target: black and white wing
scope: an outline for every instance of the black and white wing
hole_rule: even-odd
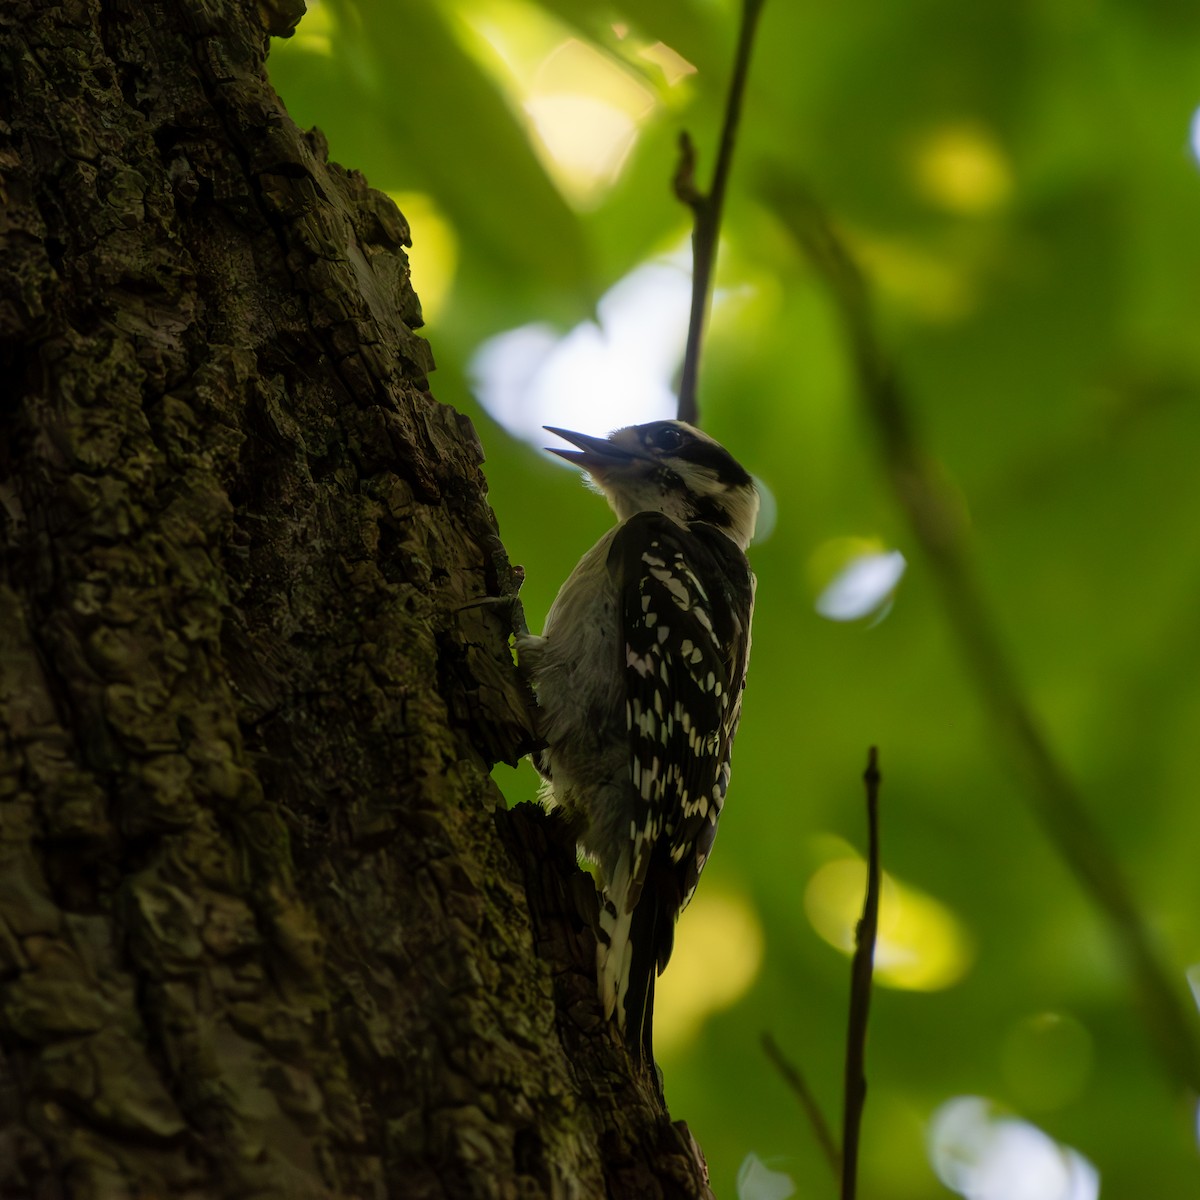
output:
[[[608,568],[618,594],[624,664],[633,805],[626,876],[609,892],[610,974],[616,1000],[623,1004],[627,1028],[640,1029],[649,1055],[649,1016],[655,974],[662,971],[671,953],[676,918],[691,896],[712,847],[729,780],[732,744],[737,727],[749,651],[754,579],[744,555],[723,532],[702,523],[684,527],[660,513],[634,515],[618,530],[608,554]]]

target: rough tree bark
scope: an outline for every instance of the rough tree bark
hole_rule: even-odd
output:
[[[138,0],[8,0],[0,11],[0,371],[0,1194],[7,1196],[640,1196],[705,1194],[701,1160],[595,1010],[588,883],[538,810],[505,811],[487,770],[529,746],[529,704],[508,652],[512,605],[473,603],[517,588],[485,497],[480,448],[470,423],[430,397],[425,377],[432,364],[408,277],[404,218],[359,176],[327,162],[320,135],[295,128],[264,78],[266,41],[299,18],[297,0],[142,2]]]

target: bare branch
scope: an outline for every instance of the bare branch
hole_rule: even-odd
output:
[[[677,199],[697,213],[706,200],[695,181],[696,155],[695,146],[687,130],[682,130],[679,136],[679,159],[672,182],[674,192]]]
[[[856,946],[851,969],[851,985],[845,1071],[842,1152],[842,1200],[855,1200],[857,1184],[857,1164],[860,1128],[866,1097],[865,1051],[878,916],[880,885],[878,801],[880,778],[877,749],[872,746],[868,752],[868,763],[863,777],[866,789],[868,827],[867,885],[862,916],[856,930]]]
[[[841,1174],[841,1157],[832,1130],[799,1069],[786,1058],[770,1033],[764,1033],[761,1040],[764,1052],[795,1094],[814,1131],[818,1144],[836,1180]]]
[[[693,424],[698,424],[697,380],[704,322],[708,311],[725,193],[730,172],[755,33],[764,0],[744,0],[733,72],[727,97],[721,140],[711,186],[707,194],[699,192],[694,180],[695,150],[687,133],[680,136],[681,158],[674,177],[675,194],[693,210],[693,280],[688,335],[679,391],[678,418]]]

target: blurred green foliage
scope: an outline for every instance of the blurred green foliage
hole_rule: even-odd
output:
[[[1200,6],[1171,0],[815,5],[768,0],[754,61],[726,218],[719,284],[740,298],[717,309],[701,374],[702,421],[768,484],[779,507],[776,529],[751,555],[760,581],[753,659],[729,805],[700,896],[733,897],[766,946],[737,1002],[692,1024],[663,1057],[669,1103],[705,1147],[718,1196],[734,1196],[737,1168],[751,1151],[798,1182],[801,1196],[836,1194],[797,1105],[758,1047],[769,1029],[837,1118],[849,962],[813,931],[805,891],[819,867],[865,843],[860,775],[869,743],[881,747],[885,867],[903,884],[939,902],[971,947],[958,983],[932,991],[879,986],[872,1012],[862,1194],[904,1200],[945,1195],[924,1152],[924,1123],[951,1096],[984,1094],[1095,1163],[1106,1198],[1197,1195],[1195,1121],[1154,1052],[1102,920],[1045,841],[961,660],[928,568],[884,477],[826,288],[789,232],[786,196],[814,193],[868,272],[885,341],[905,380],[923,450],[960,500],[989,609],[1016,661],[1029,703],[1120,860],[1182,996],[1187,966],[1200,961],[1200,818],[1194,757],[1200,721],[1200,170],[1188,136],[1200,98]],[[469,356],[484,338],[536,319],[567,331],[621,275],[686,238],[688,216],[669,195],[677,135],[685,126],[701,148],[700,180],[710,171],[739,14],[733,0],[644,0],[634,4],[325,0],[270,58],[274,80],[295,119],[325,131],[333,157],[437,216],[455,254],[427,267],[447,289],[426,331],[438,360],[436,395],[475,417],[488,452],[491,495],[511,557],[526,567],[525,607],[535,629],[575,558],[607,525],[604,505],[481,412],[466,385]],[[525,50],[550,36],[581,41],[650,96],[618,176],[582,203],[548,169],[512,79],[483,46],[487,30],[504,29]],[[834,623],[814,611],[828,542],[851,536],[903,551],[910,565],[884,618]],[[534,795],[528,768],[496,776],[512,799]],[[703,917],[685,913],[679,934],[704,956]],[[671,83],[658,42],[696,68]],[[414,279],[422,292],[422,221],[414,215]]]

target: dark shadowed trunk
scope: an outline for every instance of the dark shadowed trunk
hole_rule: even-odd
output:
[[[516,582],[486,501],[479,443],[469,423],[428,394],[429,354],[407,272],[405,222],[390,201],[326,158],[321,139],[292,125],[262,73],[268,33],[284,33],[299,14],[292,4],[24,2],[0,13],[0,189],[0,1105],[0,1194],[7,1196],[691,1196],[705,1192],[698,1153],[598,1016],[592,979],[591,886],[538,810],[507,814],[487,770],[529,747],[529,703],[507,650],[514,609]]]

